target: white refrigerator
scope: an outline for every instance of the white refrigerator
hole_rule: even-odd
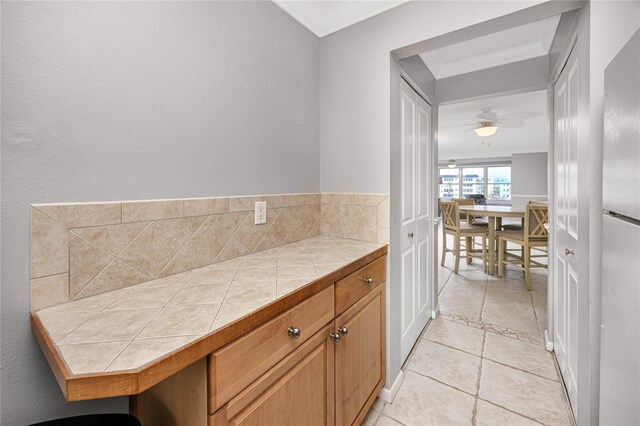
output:
[[[640,425],[640,30],[629,41],[615,57],[605,70],[604,161],[603,174],[603,280],[602,287],[600,385],[600,425]]]

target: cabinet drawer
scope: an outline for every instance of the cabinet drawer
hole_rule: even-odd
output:
[[[306,342],[232,399],[209,418],[209,426],[270,425],[288,425],[325,426],[334,424],[334,342],[328,338],[334,327],[331,323],[323,328]]]
[[[334,290],[332,286],[304,301],[277,317],[221,349],[209,356],[209,413],[211,414],[223,405],[307,340],[334,318]],[[288,335],[289,327],[296,327],[300,329],[300,337],[296,339]]]
[[[342,279],[336,283],[335,297],[336,305],[336,314],[340,314],[379,285],[385,281],[386,277],[386,256],[382,256]]]

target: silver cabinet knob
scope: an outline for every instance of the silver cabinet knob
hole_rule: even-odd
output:
[[[372,278],[366,277],[364,279],[364,283],[371,286],[372,285],[374,284],[374,280]]]
[[[410,232],[407,234],[409,238],[413,238],[414,237],[414,233],[412,232]]]
[[[295,339],[299,339],[301,335],[301,330],[297,327],[289,327],[288,331],[288,335],[293,338]]]
[[[343,327],[338,328],[338,332],[344,336],[348,335],[348,328],[343,326]]]
[[[569,248],[565,248],[565,255],[574,255],[574,251],[572,250],[567,249]]]
[[[341,335],[337,333],[331,333],[329,336],[334,342],[339,343],[341,339]]]

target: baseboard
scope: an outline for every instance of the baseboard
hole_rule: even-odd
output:
[[[550,341],[548,336],[548,332],[545,328],[544,333],[545,350],[546,350],[550,352],[553,352],[553,342]]]
[[[379,398],[388,404],[392,403],[400,388],[402,384],[404,379],[404,375],[402,370],[401,370],[395,380],[390,389],[388,389],[385,387],[382,388],[379,394]]]
[[[440,305],[436,306],[435,310],[432,311],[431,315],[431,319],[435,320],[440,314],[440,310],[439,306]]]

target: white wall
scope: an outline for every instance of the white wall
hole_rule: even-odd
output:
[[[395,49],[504,15],[540,3],[539,1],[413,1],[321,39],[320,44],[320,87],[321,93],[320,116],[320,186],[322,191],[390,192],[390,52]]]
[[[319,186],[318,145],[318,39],[270,2],[2,2],[2,165],[1,408],[2,425],[21,425],[52,418],[92,412],[127,411],[127,398],[77,403],[66,403],[29,329],[29,203],[159,198],[317,191]]]
[[[546,152],[540,152],[538,153],[514,154],[512,156],[511,180],[512,184],[511,192],[512,196],[512,206],[517,207],[521,207],[526,205],[529,199],[546,199],[548,189],[547,184],[548,156]]]
[[[400,65],[392,56],[392,50],[531,6],[540,2],[485,2],[465,1],[455,2],[435,1],[431,2],[411,2],[324,38],[320,42],[320,185],[322,191],[391,192],[391,227],[396,228],[400,220],[399,209],[394,197],[398,189],[398,173],[397,152],[398,144],[393,142],[398,134],[399,119]],[[392,279],[388,279],[386,297],[388,326],[387,359],[387,388],[391,387],[400,372],[400,286]],[[394,247],[399,244],[399,234],[392,230],[388,273],[393,277],[398,277]],[[437,113],[433,121],[437,125]],[[437,133],[433,141],[437,144]]]
[[[590,324],[589,337],[591,348],[591,362],[588,367],[591,377],[590,399],[583,401],[589,404],[587,409],[580,413],[577,420],[579,424],[598,424],[600,337],[600,312],[602,265],[602,175],[604,108],[604,71],[606,67],[628,40],[640,27],[640,1],[591,1],[588,6],[589,20],[588,34],[589,46],[589,107],[590,111],[589,134],[589,222],[589,260]]]

